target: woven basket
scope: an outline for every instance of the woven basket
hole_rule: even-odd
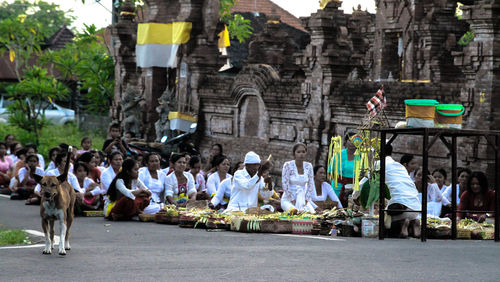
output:
[[[494,238],[494,229],[492,228],[486,228],[488,229],[484,229],[481,231],[479,233],[481,237],[481,239],[486,240],[493,240]]]
[[[192,216],[181,215],[179,218],[179,227],[188,228],[193,228],[196,223],[197,220]]]
[[[104,211],[100,210],[96,211],[84,211],[83,210],[84,216],[89,217],[104,217]]]
[[[335,207],[338,207],[338,202],[334,201],[319,201],[314,203],[322,210],[330,210]]]
[[[311,231],[313,227],[313,220],[309,219],[295,219],[293,220],[292,221],[292,233],[295,234],[311,234]]]
[[[471,239],[471,230],[463,229],[457,229],[457,239]]]
[[[139,214],[139,220],[143,222],[154,222],[155,218],[155,215],[153,214]]]
[[[447,239],[451,238],[451,228],[447,227],[442,227],[438,228],[428,228],[427,230],[427,234],[428,238],[433,239]]]
[[[171,224],[175,225],[179,224],[179,220],[180,216],[173,216],[169,215],[165,212],[160,211],[154,215],[154,220],[156,223],[165,224]]]
[[[187,204],[186,207],[187,210],[194,209],[207,209],[208,207],[208,200],[201,200],[199,201],[188,202]]]
[[[245,213],[251,215],[259,215],[257,216],[270,214],[274,213],[268,210],[263,210],[258,207],[253,207],[255,208],[251,208],[247,209]]]
[[[292,222],[288,220],[280,220],[275,222],[275,226],[273,234],[274,233],[285,234],[292,233]]]
[[[262,233],[274,233],[276,228],[276,225],[277,221],[269,220],[265,220],[260,223],[260,228]]]

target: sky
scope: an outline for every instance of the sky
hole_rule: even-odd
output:
[[[77,18],[73,26],[80,30],[83,28],[83,23],[88,24],[94,24],[98,27],[105,27],[111,23],[111,10],[112,0],[86,0],[84,5],[81,0],[44,0],[47,2],[51,2],[60,5],[61,9],[65,11],[72,10],[72,14],[77,17]],[[319,9],[319,0],[271,0],[297,17],[301,17],[308,16]],[[352,7],[357,7],[358,4],[361,4],[363,10],[368,9],[368,12],[375,13],[375,1],[371,0],[343,0],[342,9],[347,13],[352,13]],[[14,0],[6,0],[10,3]]]

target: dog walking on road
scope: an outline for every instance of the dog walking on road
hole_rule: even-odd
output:
[[[71,154],[71,147],[69,147],[64,173],[59,176],[42,176],[35,175],[35,179],[41,186],[41,196],[42,194],[40,209],[42,228],[45,235],[45,247],[42,254],[51,254],[54,246],[54,221],[59,219],[60,232],[59,255],[66,255],[66,250],[70,250],[70,230],[73,220],[76,194],[73,188],[67,181],[69,167]],[[49,237],[50,230],[50,239]]]

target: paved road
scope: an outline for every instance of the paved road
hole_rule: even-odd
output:
[[[307,237],[264,234],[248,234],[229,232],[210,232],[142,222],[109,222],[99,218],[78,217],[72,230],[71,251],[64,257],[57,255],[42,255],[42,247],[15,249],[0,249],[0,281],[80,281],[84,280],[105,281],[173,281],[182,279],[188,281],[213,280],[234,281],[396,281],[500,281],[500,244],[489,241],[448,241],[434,240],[424,243],[414,239],[406,240],[388,239],[381,241],[375,239],[347,238],[343,240],[326,240],[330,237],[316,236]],[[21,201],[12,201],[0,197],[0,224],[8,227],[41,230],[38,207],[26,206]]]

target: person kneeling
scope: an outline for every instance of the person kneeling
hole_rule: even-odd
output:
[[[417,217],[419,212],[411,212],[413,211],[417,211],[422,207],[418,196],[418,192],[414,183],[411,179],[405,167],[392,159],[392,145],[386,145],[386,176],[385,183],[389,189],[391,198],[388,203],[388,213],[391,217],[391,232],[395,232],[398,237],[406,238],[409,234],[409,228],[410,226],[414,237],[420,237],[420,223]]]
[[[265,188],[264,179],[261,177],[263,173],[269,166],[269,164],[261,166],[261,161],[259,156],[255,153],[251,151],[246,154],[244,162],[245,164],[245,168],[241,170],[236,171],[233,177],[233,187],[231,193],[231,197],[226,211],[245,211],[250,208],[257,207],[258,201],[258,194],[260,193],[264,198],[268,198],[272,196],[272,192]]]
[[[129,220],[143,212],[145,208],[149,205],[151,193],[146,187],[138,178],[138,170],[139,166],[134,159],[128,159],[123,162],[122,169],[116,176],[111,183],[107,193],[108,198],[105,205],[105,216],[109,217],[113,220]]]

